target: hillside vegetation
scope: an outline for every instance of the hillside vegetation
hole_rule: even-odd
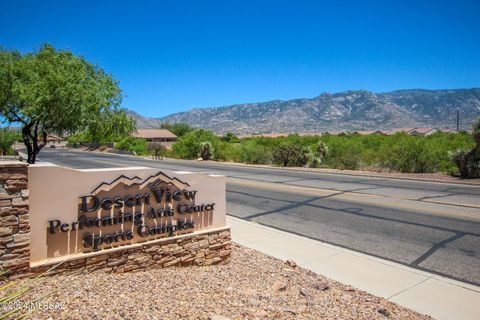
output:
[[[115,149],[142,155],[152,155],[156,158],[167,157],[182,159],[197,159],[271,165],[295,167],[319,167],[341,169],[358,169],[378,171],[391,171],[409,173],[445,172],[455,174],[460,174],[465,177],[480,177],[480,119],[474,126],[473,134],[463,131],[456,133],[439,132],[428,136],[416,136],[400,132],[393,135],[372,134],[370,135],[350,134],[307,136],[301,136],[297,134],[275,138],[259,136],[240,139],[231,132],[219,137],[212,130],[196,129],[184,124],[164,124],[171,130],[176,132],[179,137],[170,150],[158,142],[148,143],[140,138],[130,137],[120,138],[115,144]],[[72,136],[70,140],[71,145],[79,142],[78,136]]]
[[[258,137],[237,139],[234,135],[218,137],[212,132],[204,129],[196,129],[179,138],[168,155],[175,158],[195,159],[201,156],[201,144],[206,141],[211,143],[212,160],[229,161],[257,164],[272,164],[282,166],[295,166],[324,167],[342,169],[357,169],[384,170],[421,173],[437,171],[455,173],[459,171],[451,158],[453,153],[459,150],[472,149],[475,145],[472,135],[466,132],[456,133],[438,133],[425,137],[408,135],[402,132],[391,136],[376,134],[365,136],[355,134],[310,136],[300,136],[295,134],[276,138]]]

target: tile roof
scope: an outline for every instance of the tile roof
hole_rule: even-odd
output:
[[[166,129],[138,129],[132,134],[136,137],[148,139],[154,139],[177,138],[177,136]]]

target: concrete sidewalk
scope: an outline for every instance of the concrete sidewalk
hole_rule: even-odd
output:
[[[236,243],[259,251],[282,260],[292,260],[302,267],[329,278],[352,286],[377,296],[383,297],[391,301],[421,313],[429,315],[439,320],[464,319],[480,319],[480,287],[453,280],[430,273],[411,268],[406,266],[314,240],[274,229],[229,216],[227,216],[227,223],[232,229],[232,238]]]

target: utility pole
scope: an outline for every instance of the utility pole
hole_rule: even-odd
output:
[[[456,119],[456,131],[459,132],[459,108],[457,108]]]

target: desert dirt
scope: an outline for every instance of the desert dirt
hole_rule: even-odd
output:
[[[210,319],[214,320],[241,319],[419,319],[432,319],[428,317],[351,287],[331,280],[297,266],[293,261],[285,262],[241,246],[234,245],[231,260],[228,264],[203,267],[185,267],[143,270],[137,272],[117,274],[100,271],[89,273],[78,271],[67,274],[44,277],[35,281],[31,290],[21,300],[29,302],[47,293],[54,293],[43,302],[50,302],[53,307],[38,309],[26,318],[33,319]]]

